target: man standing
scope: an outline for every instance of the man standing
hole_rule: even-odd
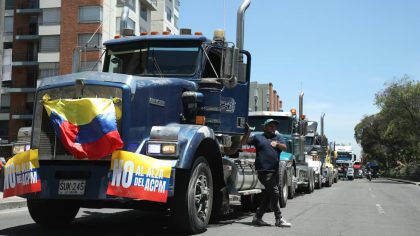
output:
[[[264,185],[265,189],[260,205],[253,219],[252,224],[258,226],[267,226],[271,225],[262,220],[264,213],[269,209],[271,203],[271,208],[274,212],[275,218],[276,220],[275,225],[279,227],[291,227],[291,224],[287,222],[282,218],[279,203],[279,190],[278,186],[279,180],[279,157],[282,150],[286,150],[286,146],[282,137],[280,134],[276,134],[276,129],[279,122],[273,119],[267,119],[264,123],[264,133],[255,135],[249,137],[250,132],[248,123],[245,126],[245,135],[241,141],[242,145],[248,144],[253,145],[256,149],[256,154],[255,167],[258,173],[258,180]]]

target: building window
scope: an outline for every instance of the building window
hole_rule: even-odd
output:
[[[172,11],[168,6],[166,9],[166,16],[168,21],[171,22],[172,18]]]
[[[136,25],[135,21],[131,20],[133,19],[127,18],[127,24],[126,28],[135,30]],[[118,17],[116,19],[116,33],[121,33],[120,26],[121,28],[121,19],[122,18]]]
[[[51,25],[60,24],[60,8],[50,8],[46,9],[43,9],[42,20],[42,24],[47,25]]]
[[[96,34],[94,35],[89,33],[87,34],[79,34],[78,37],[78,46],[82,48],[82,50],[92,51],[93,50],[99,50],[101,43],[102,35],[100,34]]]
[[[128,7],[129,8],[133,11],[135,11],[135,6],[136,8],[135,4],[136,0],[125,0],[126,4]],[[124,0],[117,0],[117,7],[124,7]]]
[[[147,7],[146,7],[142,5],[141,6],[140,11],[140,15],[143,20],[147,21],[148,19],[148,11]]]
[[[102,7],[98,6],[84,6],[79,8],[79,22],[82,23],[91,23],[102,22]]]
[[[60,37],[59,35],[55,35],[53,36],[42,36],[41,39],[41,45],[40,52],[59,52],[60,50]]]
[[[6,0],[5,5],[5,10],[13,10],[14,8],[14,0]]]
[[[5,19],[4,23],[4,32],[7,33],[13,33],[13,16],[7,16],[3,18]]]
[[[40,63],[39,66],[39,78],[44,78],[48,77],[55,76],[59,75],[59,63]]]
[[[178,20],[179,20],[177,16],[174,15],[174,26],[178,29],[179,29],[178,24]]]
[[[99,60],[97,61],[83,61],[80,63],[80,67],[79,71],[81,72],[86,71],[101,71],[102,65],[101,61]]]

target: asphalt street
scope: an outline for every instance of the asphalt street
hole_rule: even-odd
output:
[[[323,235],[347,235],[356,236],[369,235],[393,236],[400,235],[420,235],[420,186],[380,179],[376,179],[369,183],[365,178],[353,181],[341,181],[329,188],[325,187],[310,194],[300,194],[292,200],[288,201],[286,209],[282,209],[284,218],[293,224],[293,228],[261,227],[255,227],[251,225],[253,213],[241,211],[237,209],[217,224],[211,224],[206,232],[200,235],[228,236],[233,235]],[[0,211],[0,235],[122,235],[126,234],[149,235],[169,235],[178,234],[170,227],[170,216],[132,210],[96,209],[81,209],[74,223],[65,228],[49,229],[41,228],[32,221],[26,208],[19,208]],[[263,218],[268,222],[274,224],[274,218],[273,213],[267,213]]]

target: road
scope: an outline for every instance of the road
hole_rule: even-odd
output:
[[[293,224],[293,228],[261,227],[255,227],[251,225],[252,213],[237,210],[221,222],[209,226],[208,230],[201,235],[227,236],[232,235],[299,235],[347,235],[352,236],[371,235],[411,235],[415,236],[420,235],[420,187],[418,186],[380,179],[373,180],[372,182],[363,179],[352,181],[342,181],[329,188],[324,188],[309,195],[303,194],[288,202],[287,207],[282,210],[284,217]],[[26,208],[17,209],[0,211],[0,235],[117,235],[132,234],[133,231],[140,235],[171,235],[175,233],[169,225],[170,217],[162,215],[152,214],[133,210],[93,209],[81,209],[75,222],[66,228],[62,229],[42,229],[32,221]],[[272,213],[268,213],[263,217],[267,222],[274,223],[274,217]]]

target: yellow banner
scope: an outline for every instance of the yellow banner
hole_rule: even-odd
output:
[[[155,159],[155,158],[140,154],[124,151],[114,151],[112,157],[107,193],[109,195],[138,199],[160,202],[166,202],[167,198],[171,175],[173,161]]]
[[[41,192],[41,182],[39,172],[38,149],[34,150],[30,150],[17,154],[13,157],[7,161],[4,171],[5,176],[4,181],[4,192],[3,197],[17,196],[22,195],[28,193],[37,192]]]

